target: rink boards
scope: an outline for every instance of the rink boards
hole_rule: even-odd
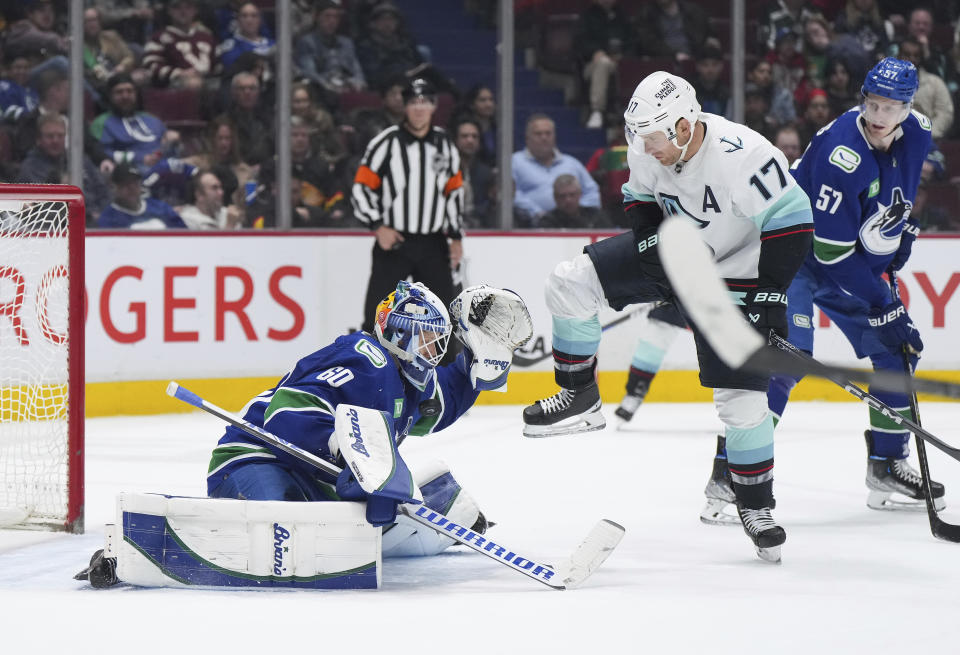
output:
[[[219,404],[238,408],[251,396],[270,386],[301,357],[360,325],[374,239],[368,232],[303,231],[284,233],[193,234],[110,232],[89,234],[86,241],[86,279],[88,306],[86,320],[87,416],[183,411],[162,392],[168,380],[177,379]],[[561,232],[470,233],[464,242],[464,284],[485,283],[514,289],[528,301],[536,334],[521,354],[527,365],[514,365],[507,393],[484,393],[483,403],[526,403],[553,388],[549,315],[543,297],[543,281],[558,262],[578,255],[586,244],[611,233]],[[960,354],[951,335],[960,321],[960,302],[953,299],[960,281],[960,264],[955,255],[959,239],[921,237],[900,279],[911,313],[927,344],[920,369],[951,379],[960,378]],[[634,319],[616,322],[620,315],[608,309],[599,318],[605,329],[599,357],[601,386],[606,399],[618,401],[635,344],[638,322]],[[709,401],[711,392],[698,386],[693,340],[688,333],[677,339],[648,398],[653,401]],[[818,316],[816,356],[826,361],[859,364],[839,331]],[[843,391],[828,384],[803,382],[795,398],[847,399]],[[11,326],[0,322],[0,336]]]

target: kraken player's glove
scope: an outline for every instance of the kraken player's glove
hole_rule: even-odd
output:
[[[786,340],[788,333],[788,328],[786,316],[787,302],[787,296],[784,289],[776,287],[760,287],[748,292],[744,298],[746,318],[761,334],[768,335],[771,330]]]

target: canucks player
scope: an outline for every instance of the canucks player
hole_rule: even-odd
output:
[[[596,356],[602,331],[596,313],[606,305],[620,310],[628,304],[670,299],[673,295],[659,260],[657,230],[665,215],[681,215],[698,226],[734,296],[745,308],[758,330],[786,330],[785,291],[808,250],[812,231],[810,201],[788,173],[785,157],[770,142],[749,128],[702,111],[691,85],[683,78],[657,71],[639,83],[625,112],[630,178],[623,188],[625,213],[632,219],[633,231],[589,245],[581,256],[558,265],[546,282],[546,303],[553,316],[553,355],[559,392],[524,409],[526,436],[542,437],[601,429],[605,424],[595,378]],[[733,490],[744,528],[762,558],[778,562],[785,532],[772,517],[773,424],[765,401],[769,377],[732,371],[717,358],[700,334],[694,329],[702,385],[713,388],[716,408],[725,429]]]
[[[367,501],[367,521],[386,527],[383,539],[384,556],[434,554],[454,542],[429,531],[416,530],[414,523],[396,515],[396,504],[412,499],[409,474],[396,448],[407,435],[427,435],[450,426],[472,406],[481,390],[504,386],[509,363],[491,370],[484,367],[484,360],[510,361],[514,346],[502,343],[483,327],[455,313],[457,333],[466,347],[450,365],[436,367],[446,351],[451,332],[451,319],[441,300],[422,284],[403,282],[377,306],[374,335],[360,331],[337,338],[334,343],[304,357],[275,387],[250,400],[244,411],[244,419],[334,463],[340,450],[353,447],[353,434],[339,434],[334,421],[338,406],[350,404],[363,416],[372,412],[383,417],[372,422],[384,425],[387,452],[393,459],[391,475],[375,493],[363,493],[348,466],[337,480],[272,447],[263,444],[230,425],[210,458],[208,477],[208,496],[257,500],[317,501],[343,499]],[[438,465],[413,476],[426,505],[481,533],[488,527],[483,514],[446,468]],[[516,294],[482,285],[462,291],[451,307],[470,307],[475,297],[525,314],[526,308]]]
[[[931,121],[910,107],[918,85],[918,72],[912,63],[886,57],[868,73],[862,87],[862,104],[843,114],[814,137],[801,159],[794,164],[793,176],[812,200],[815,229],[813,248],[788,291],[788,316],[790,320],[790,342],[812,354],[814,334],[812,319],[814,302],[843,331],[858,357],[869,357],[875,369],[902,371],[902,346],[908,346],[914,367],[924,343],[904,307],[881,277],[888,270],[899,270],[907,260],[920,226],[910,216],[925,157],[931,145]],[[912,505],[922,506],[923,493],[919,474],[907,464],[909,433],[871,408],[869,429],[865,432],[868,454],[866,481],[869,507],[876,509],[897,509]],[[779,417],[797,380],[777,375],[772,381],[769,396],[770,410]],[[908,416],[908,401],[906,395],[870,389],[873,396]],[[932,483],[936,505],[943,506],[944,485]]]
[[[401,282],[377,307],[374,335],[360,331],[337,338],[334,343],[304,357],[273,388],[253,398],[244,408],[243,419],[307,451],[342,466],[341,476],[332,477],[274,447],[266,445],[230,425],[212,453],[207,477],[208,495],[217,499],[298,501],[366,500],[366,518],[371,524],[385,526],[381,548],[384,556],[432,555],[455,542],[396,514],[398,502],[420,502],[482,535],[489,525],[475,503],[439,461],[412,475],[396,448],[407,435],[427,435],[450,426],[471,407],[482,389],[504,389],[513,350],[531,337],[532,327],[525,304],[515,293],[479,284],[462,291],[451,304],[451,315],[437,296],[420,283]],[[100,588],[117,584],[116,559],[97,551],[86,569],[75,576]],[[452,328],[465,347],[452,364],[436,367],[446,351]]]

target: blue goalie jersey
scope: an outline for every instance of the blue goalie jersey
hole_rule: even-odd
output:
[[[332,461],[329,442],[334,429],[335,409],[341,402],[382,411],[392,418],[392,432],[397,439],[410,435],[420,436],[441,430],[450,425],[473,405],[479,393],[471,386],[463,353],[451,365],[436,368],[436,374],[422,392],[406,382],[391,355],[368,333],[359,332],[340,337],[332,344],[305,357],[274,387],[251,400],[243,410],[244,419],[322,458]],[[267,446],[229,425],[213,452],[208,472],[208,491],[215,489],[233,466],[255,459],[281,462],[313,479],[327,483],[332,499],[335,479],[280,451]]]
[[[858,109],[850,109],[814,136],[800,160],[794,163],[792,174],[811,200],[815,227],[813,247],[805,265],[819,265],[839,288],[882,308],[890,296],[880,278],[900,246],[901,234],[909,217],[919,184],[922,165],[931,145],[931,124],[929,118],[913,110],[898,128],[895,138],[887,152],[878,151],[869,144],[864,134]]]

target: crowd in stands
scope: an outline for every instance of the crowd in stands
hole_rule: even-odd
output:
[[[279,224],[274,213],[276,159],[276,60],[275,3],[271,0],[86,0],[83,17],[85,125],[69,125],[68,0],[26,0],[0,5],[0,182],[60,183],[68,179],[65,140],[71,129],[84,130],[83,178],[90,227],[270,228]],[[517,228],[624,228],[619,193],[628,171],[621,119],[624,103],[640,79],[654,70],[670,70],[692,81],[704,110],[731,117],[729,4],[704,0],[516,0],[518,43],[535,51],[551,39],[551,29],[567,25],[567,57],[538,58],[537,66],[570,75],[585,129],[602,130],[609,143],[582,161],[564,152],[550,114],[528,117],[512,160]],[[293,226],[301,228],[358,227],[348,198],[357,164],[372,136],[404,119],[402,88],[410,78],[425,78],[440,92],[435,121],[447,128],[461,154],[465,187],[463,225],[467,230],[499,227],[496,146],[496,100],[491,86],[458,87],[425,45],[412,38],[401,9],[388,0],[292,0],[294,36],[291,135]],[[859,102],[859,82],[875,61],[888,54],[912,61],[921,72],[914,108],[929,117],[936,145],[925,168],[924,191],[913,209],[927,229],[960,230],[957,190],[960,186],[960,125],[953,107],[960,98],[960,3],[943,0],[747,0],[744,123],[768,137],[794,161],[817,130]],[[493,26],[497,3],[492,0],[463,0],[479,26]]]
[[[959,230],[960,218],[956,218],[960,185],[960,122],[955,119],[954,105],[960,98],[960,3],[940,0],[747,0],[744,122],[782,148],[790,160],[797,158],[817,131],[860,102],[860,86],[865,74],[877,60],[890,55],[911,61],[919,70],[920,85],[913,108],[929,117],[935,144],[924,170],[924,182],[913,211],[927,230]],[[620,130],[619,115],[637,80],[653,70],[668,70],[691,80],[704,111],[732,117],[729,49],[730,3],[683,0],[652,0],[646,3],[623,0],[585,0],[580,3],[562,3],[580,14],[573,18],[575,57],[573,77],[581,82],[581,99],[588,128],[606,126],[615,140]],[[588,162],[588,168],[605,191],[604,205],[615,202],[617,185],[626,180],[622,141],[616,140]],[[550,0],[521,0],[521,10],[549,12]],[[926,202],[927,191],[937,196],[939,204]]]

